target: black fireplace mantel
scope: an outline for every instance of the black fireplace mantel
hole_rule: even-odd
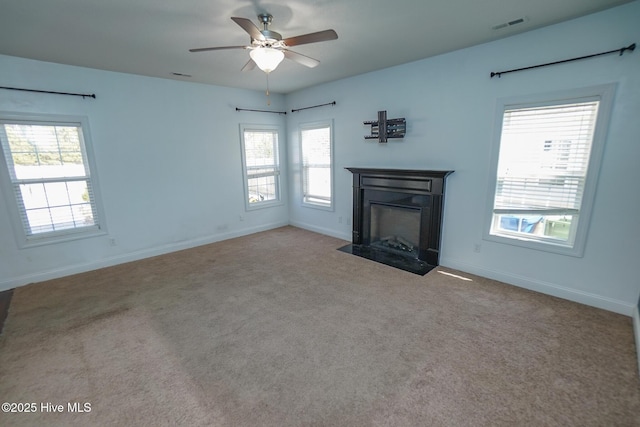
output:
[[[351,253],[362,256],[420,274],[424,274],[431,269],[439,264],[439,257],[444,200],[445,178],[454,171],[447,170],[419,170],[346,167],[353,175],[353,223]],[[379,255],[369,248],[369,235],[370,205],[379,202],[389,204],[397,203],[401,200],[419,200],[419,207],[424,213],[421,218],[420,231],[419,253],[415,261],[416,265],[405,268],[406,260],[400,259],[400,266],[385,261],[388,257]]]

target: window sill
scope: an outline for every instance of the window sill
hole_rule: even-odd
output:
[[[305,202],[303,200],[302,205],[304,207],[327,211],[334,211],[334,209],[333,204],[328,205],[324,204]]]
[[[576,244],[569,246],[568,244],[556,243],[549,241],[543,241],[535,239],[529,239],[524,236],[487,234],[483,238],[483,240],[514,246],[551,253],[575,257],[579,258],[583,256],[583,248]]]
[[[284,205],[284,202],[280,200],[274,200],[272,201],[261,202],[255,203],[246,203],[245,208],[246,212],[251,211],[280,206]]]
[[[27,249],[42,246],[67,242],[84,239],[107,235],[107,231],[97,228],[95,229],[80,231],[73,231],[56,234],[37,236],[24,237],[19,240],[18,245],[20,249]]]

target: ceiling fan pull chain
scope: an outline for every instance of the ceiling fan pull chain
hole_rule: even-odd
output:
[[[269,99],[270,94],[269,89],[269,73],[265,73],[266,75],[267,88],[266,89],[267,105],[270,106],[270,97]]]

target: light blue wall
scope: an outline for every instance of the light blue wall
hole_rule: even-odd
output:
[[[4,199],[0,194],[0,290],[33,282],[167,252],[287,224],[288,220],[286,183],[284,189],[285,204],[275,208],[245,212],[239,129],[240,122],[279,125],[285,135],[284,115],[236,112],[235,107],[267,109],[264,92],[226,88],[87,69],[4,56],[0,56],[0,79],[3,86],[81,93],[96,93],[96,99],[2,90],[0,94],[0,111],[81,115],[88,118],[109,235],[28,249],[17,249]],[[271,95],[271,109],[283,110],[283,95]],[[286,178],[286,150],[282,150],[283,173]],[[116,245],[112,246],[109,239],[115,239]]]
[[[640,50],[620,56],[614,55],[489,78],[491,72],[550,62],[620,48],[640,41],[640,2],[634,3],[564,23],[452,53],[299,91],[286,97],[288,108],[296,108],[336,101],[336,106],[308,110],[288,116],[291,183],[290,217],[293,224],[348,239],[351,229],[346,220],[351,214],[351,174],[343,169],[349,166],[456,170],[448,179],[441,259],[443,265],[629,315],[633,312],[638,296],[637,264],[640,259],[640,230],[638,220],[640,197],[634,189],[640,178]],[[499,98],[550,92],[597,85],[617,82],[617,91],[584,258],[551,254],[482,240],[486,205],[492,201],[488,190],[496,104]],[[299,123],[329,118],[335,121],[335,212],[325,212],[301,206],[297,127]],[[376,119],[377,110],[386,110],[389,118],[406,117],[408,130],[405,139],[384,144],[363,140],[369,129],[361,122]],[[480,245],[480,253],[474,252],[475,245]]]

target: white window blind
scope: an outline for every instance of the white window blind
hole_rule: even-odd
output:
[[[594,203],[600,165],[603,156],[609,118],[612,110],[616,84],[603,85],[499,99],[496,120],[497,129],[492,159],[492,169],[495,173],[490,184],[490,202],[487,206],[487,221],[482,237],[487,240],[571,256],[583,256]]]
[[[303,174],[302,178],[303,182],[303,203],[329,207],[332,205],[332,174],[331,131],[330,125],[322,125],[318,127],[301,127],[301,150]]]
[[[494,213],[547,214],[579,214],[586,179],[598,108],[598,101],[533,108],[509,110],[504,112],[498,167],[494,209]]]
[[[0,139],[5,161],[23,229],[26,239],[99,229],[100,225],[95,200],[81,124],[77,123],[48,123],[30,121],[0,120]]]

